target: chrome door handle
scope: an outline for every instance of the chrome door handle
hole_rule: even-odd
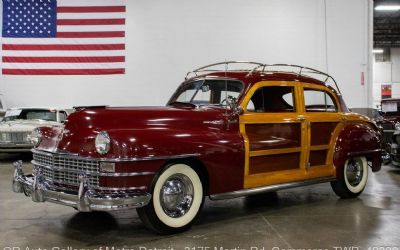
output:
[[[305,121],[307,119],[304,117],[299,117],[298,116],[297,121]]]

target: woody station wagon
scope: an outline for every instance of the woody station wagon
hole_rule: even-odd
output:
[[[212,200],[225,199],[313,184],[329,182],[337,195],[343,198],[358,197],[366,185],[369,167],[375,172],[381,169],[381,133],[374,123],[366,117],[349,111],[333,78],[325,73],[306,67],[287,65],[267,65],[259,63],[225,62],[207,66],[190,72],[185,80],[178,88],[165,107],[138,107],[116,108],[103,106],[78,108],[63,125],[36,129],[31,136],[35,146],[33,150],[33,174],[24,175],[22,162],[16,162],[12,190],[24,193],[37,203],[46,201],[73,207],[80,211],[136,209],[144,224],[156,232],[165,234],[180,232],[189,228],[201,209],[206,195]]]

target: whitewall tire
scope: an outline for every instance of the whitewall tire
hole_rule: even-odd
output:
[[[192,168],[186,164],[178,163],[166,167],[158,176],[153,184],[152,191],[152,200],[147,206],[137,209],[140,218],[147,227],[161,234],[168,234],[181,232],[189,228],[201,209],[204,200],[203,185],[198,173]]]
[[[355,157],[347,160],[346,161],[343,168],[342,177],[340,177],[335,181],[331,182],[331,185],[335,193],[339,196],[343,198],[353,198],[359,196],[363,191],[366,185],[368,178],[368,165],[367,161],[365,157]]]

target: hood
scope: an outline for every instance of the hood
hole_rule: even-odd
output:
[[[112,140],[114,155],[131,155],[139,149],[133,148],[140,144],[144,146],[164,140],[174,138],[174,140],[194,140],[192,135],[219,134],[227,125],[227,110],[223,107],[196,107],[181,106],[177,107],[141,107],[119,108],[91,108],[85,109],[72,113],[67,119],[63,127],[55,127],[45,130],[45,138],[42,142],[39,148],[47,151],[64,151],[84,156],[101,157],[95,152],[94,145],[95,138],[100,131],[106,131]],[[232,129],[235,125],[238,129],[237,119],[228,123]],[[122,147],[126,148],[128,152],[116,152]]]
[[[38,127],[45,127],[45,126],[49,127],[55,125],[59,125],[59,123],[58,122],[54,122],[41,120],[14,120],[12,121],[6,121],[0,122],[0,131],[3,132],[22,132],[31,131]]]
[[[182,127],[187,127],[200,126],[203,124],[207,124],[214,123],[225,117],[226,110],[221,107],[201,107],[197,108],[187,107],[178,108],[174,107],[132,107],[130,108],[113,108],[87,109],[71,114],[65,123],[65,129],[70,130],[77,130],[88,129],[97,131],[119,129],[136,129],[159,128],[171,127],[175,128]]]

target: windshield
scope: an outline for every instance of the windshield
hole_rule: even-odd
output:
[[[10,121],[19,119],[26,120],[37,120],[35,119],[50,121],[57,121],[56,116],[57,112],[53,110],[33,109],[17,109],[15,110],[8,110],[6,113],[3,121]]]
[[[178,103],[186,103],[196,105],[217,105],[226,106],[230,100],[236,101],[243,89],[243,85],[240,81],[226,80],[197,80],[184,85],[179,88],[171,99],[169,104]]]

